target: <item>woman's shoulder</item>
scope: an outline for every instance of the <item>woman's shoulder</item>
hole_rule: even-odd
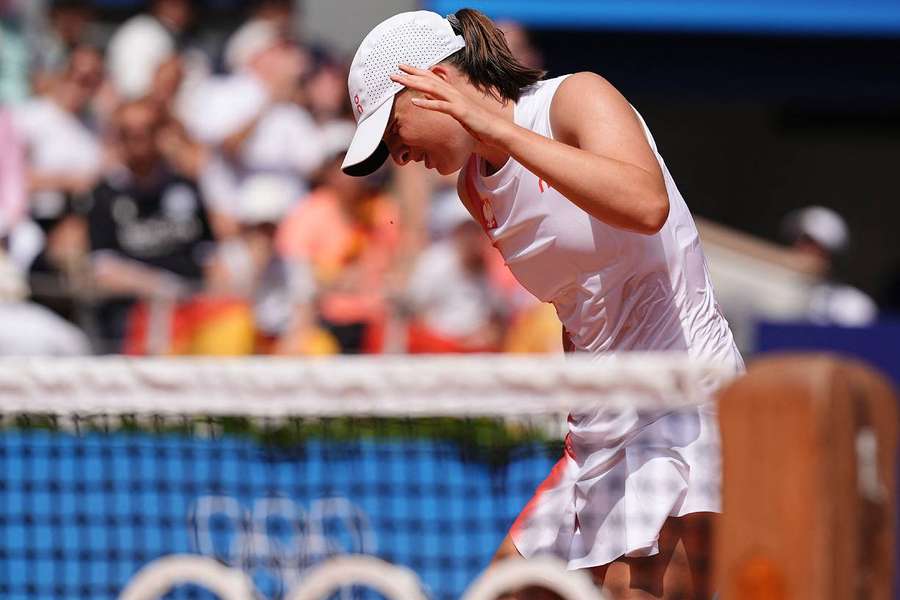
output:
[[[526,98],[530,96],[549,94],[555,98],[557,91],[562,89],[597,92],[600,88],[614,89],[610,83],[597,73],[586,71],[581,72],[569,73],[541,80],[522,90],[522,97]]]
[[[547,80],[556,84],[556,92],[553,99],[554,104],[584,103],[607,98],[622,98],[621,93],[607,80],[599,74],[588,71],[582,71]]]
[[[554,131],[565,136],[565,132],[572,134],[586,121],[593,121],[600,117],[612,123],[624,118],[633,119],[632,110],[628,101],[610,82],[596,73],[586,71],[572,74],[559,83],[550,105],[550,117]]]

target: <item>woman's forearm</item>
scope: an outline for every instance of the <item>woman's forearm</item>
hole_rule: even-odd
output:
[[[664,224],[668,215],[668,198],[664,182],[658,175],[626,162],[601,156],[557,141],[510,123],[496,139],[498,146],[568,199],[594,217],[612,226],[646,234],[656,233]]]

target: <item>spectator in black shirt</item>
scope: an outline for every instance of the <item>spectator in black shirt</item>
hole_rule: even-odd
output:
[[[212,247],[213,238],[201,195],[194,181],[176,173],[162,156],[159,145],[163,123],[159,110],[151,101],[135,101],[123,105],[115,115],[115,128],[119,166],[106,175],[93,193],[93,203],[89,213],[89,229],[94,277],[102,293],[113,298],[101,304],[98,313],[98,328],[101,335],[112,343],[111,350],[117,349],[125,335],[129,310],[137,298],[174,301],[202,287],[204,258]]]

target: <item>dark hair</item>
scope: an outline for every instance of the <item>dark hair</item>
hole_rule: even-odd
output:
[[[522,90],[541,80],[546,72],[520,64],[510,50],[503,32],[485,15],[477,10],[464,8],[448,16],[448,20],[456,33],[464,38],[466,46],[444,61],[460,70],[477,89],[493,95],[501,100],[519,101]]]

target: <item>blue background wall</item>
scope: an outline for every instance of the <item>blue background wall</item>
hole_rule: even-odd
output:
[[[611,0],[570,0],[542,1],[502,0],[427,0],[424,6],[441,13],[449,13],[466,6],[479,9],[494,17],[515,19],[536,27],[629,29],[644,30],[738,32],[782,32],[818,34],[900,35],[900,4],[894,0]]]

